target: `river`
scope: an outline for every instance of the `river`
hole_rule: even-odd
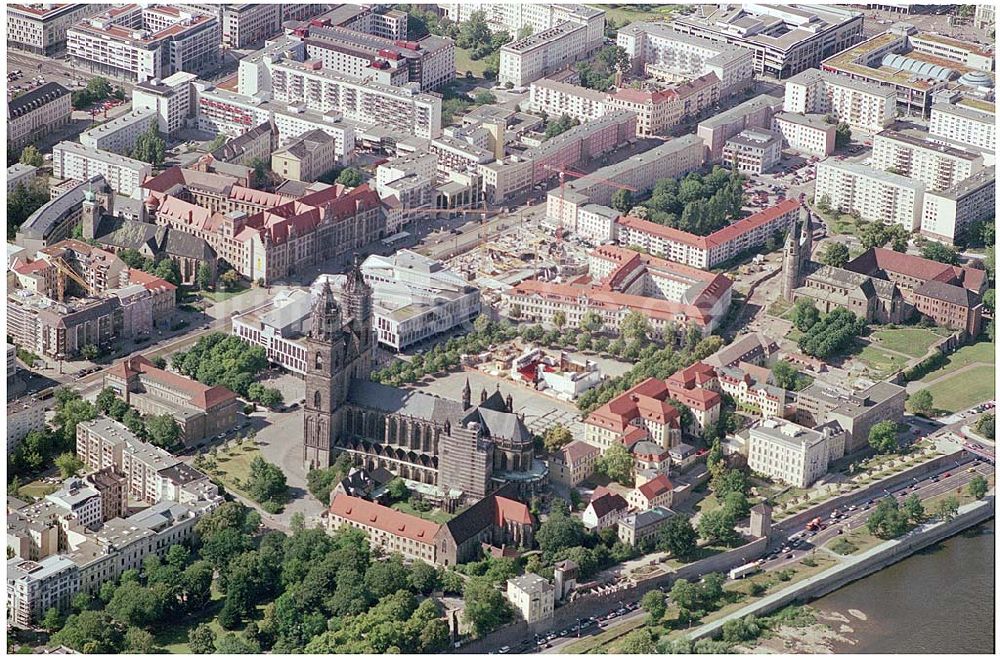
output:
[[[853,631],[844,635],[857,643],[836,643],[833,650],[839,653],[920,654],[988,654],[994,652],[995,532],[995,519],[931,547],[881,571],[838,590],[813,602],[811,606],[826,613],[837,612],[848,618]]]

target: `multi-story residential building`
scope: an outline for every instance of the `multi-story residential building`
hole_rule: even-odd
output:
[[[479,173],[482,178],[483,189],[487,202],[492,204],[527,191],[533,186],[557,176],[560,169],[568,167],[573,168],[586,161],[596,159],[635,139],[636,133],[636,115],[627,111],[610,111],[599,118],[582,124],[526,150],[522,154],[480,166]]]
[[[554,283],[531,279],[523,281],[502,295],[505,306],[520,306],[522,319],[553,325],[556,313],[562,313],[569,328],[578,328],[584,316],[590,311],[600,315],[607,330],[615,330],[630,311],[639,311],[648,319],[652,335],[657,338],[678,327],[694,328],[704,335],[709,335],[721,321],[729,307],[732,283],[726,276],[710,273],[616,246],[601,246],[590,254],[590,282]]]
[[[11,343],[6,343],[6,350],[7,375],[8,383],[16,374],[18,369],[17,364],[17,346]]]
[[[627,52],[634,68],[655,77],[662,77],[669,80],[697,78],[712,73],[718,78],[721,96],[729,96],[743,91],[752,84],[754,70],[751,51],[744,48],[719,43],[680,32],[668,25],[638,22],[619,29],[616,43]]]
[[[656,507],[671,508],[673,501],[673,484],[665,473],[661,473],[650,480],[642,483],[628,493],[627,501],[632,509],[639,511],[646,511]]]
[[[441,526],[415,516],[399,512],[392,509],[360,498],[340,493],[334,495],[329,511],[328,526],[331,532],[343,526],[350,526],[364,531],[373,545],[389,553],[398,553],[407,558],[420,560],[433,564],[437,563],[437,540]]]
[[[12,191],[19,185],[27,188],[36,179],[38,168],[27,164],[15,163],[7,168],[7,190],[9,194]]]
[[[594,464],[601,453],[599,448],[590,445],[582,441],[573,441],[554,453],[549,463],[550,479],[555,483],[570,488],[574,488],[581,482],[590,477],[594,470]]]
[[[570,181],[547,194],[546,217],[560,227],[571,228],[576,226],[579,209],[587,204],[610,205],[613,194],[623,185],[630,186],[635,196],[651,190],[661,178],[679,178],[701,167],[705,161],[705,145],[697,136],[687,135],[672,139],[653,149],[635,155],[621,162],[603,167],[586,176]]]
[[[119,472],[112,464],[85,476],[84,482],[99,493],[101,500],[101,517],[105,521],[128,515],[128,500],[127,477]]]
[[[629,216],[620,217],[617,222],[617,238],[619,245],[636,246],[644,251],[664,256],[668,260],[701,269],[709,269],[764,244],[777,233],[787,231],[797,219],[800,203],[796,200],[786,199],[776,205],[740,220],[705,237],[700,237],[690,233]]]
[[[207,386],[178,374],[156,368],[146,359],[140,355],[120,362],[106,372],[104,378],[104,386],[113,389],[116,395],[135,407],[140,413],[154,415],[171,414],[183,430],[183,439],[189,443],[224,432],[234,426],[239,405],[235,393],[221,386]]]
[[[744,4],[740,5],[722,4],[696,13],[676,17],[670,24],[675,31],[718,42],[724,42],[751,51],[754,71],[758,74],[780,79],[785,79],[806,69],[819,66],[821,61],[862,40],[864,16],[862,12],[834,6]]]
[[[786,391],[775,384],[770,371],[766,368],[747,363],[741,363],[736,366],[715,368],[720,391],[729,395],[742,407],[751,411],[759,411],[764,417],[783,418],[788,410]]]
[[[973,24],[978,30],[990,26],[995,25],[995,13],[996,7],[992,4],[976,4],[975,8]]]
[[[972,223],[990,217],[995,211],[995,166],[991,165],[945,190],[925,192],[923,211],[920,228],[921,234],[937,241],[954,244]]]
[[[772,121],[772,131],[780,135],[785,145],[794,150],[820,156],[828,156],[834,152],[836,147],[836,122],[828,122],[825,116],[781,112],[774,115]]]
[[[337,142],[335,138],[321,130],[315,129],[304,134],[271,155],[271,170],[287,179],[303,182],[312,182],[331,170],[337,165]]]
[[[624,497],[610,491],[605,486],[599,486],[592,494],[590,503],[581,515],[581,520],[587,530],[593,532],[617,525],[618,520],[627,514],[629,507],[629,503]]]
[[[785,84],[784,111],[789,113],[831,115],[835,118],[850,125],[852,129],[873,133],[881,131],[896,120],[896,91],[889,87],[857,80],[816,69],[808,69],[788,79]]]
[[[698,122],[697,135],[704,141],[708,152],[707,161],[711,163],[721,160],[724,146],[729,139],[747,128],[772,129],[772,118],[775,113],[781,111],[783,104],[782,98],[761,94],[728,110]]]
[[[947,190],[984,168],[983,154],[931,141],[927,132],[912,130],[897,131],[889,129],[874,135],[871,162],[872,167],[892,172],[921,181],[926,185],[928,190],[939,191]]]
[[[44,402],[37,398],[29,396],[7,402],[6,430],[7,436],[7,451],[8,455],[14,452],[30,431],[36,430],[41,431],[45,426],[45,416],[46,408]],[[7,347],[14,347],[12,344]]]
[[[32,3],[30,4],[8,4],[7,9],[7,43],[10,48],[48,56],[65,49],[67,29],[82,19],[99,13],[110,7],[111,3],[78,3],[50,4]]]
[[[265,40],[280,34],[282,27],[282,4],[256,4],[228,3],[218,6],[219,22],[221,26],[222,46],[232,49],[242,49],[257,46]]]
[[[334,25],[324,25],[325,21],[321,17],[294,28],[290,39],[302,39],[308,59],[321,61],[323,68],[335,73],[359,79],[369,78],[385,85],[401,85],[415,82],[423,92],[435,89],[455,79],[455,44],[450,38],[430,35],[416,41],[407,41],[395,38],[386,38]]]
[[[70,514],[65,518],[87,529],[98,529],[105,519],[103,515],[101,493],[87,484],[80,478],[72,477],[65,480],[61,488],[54,492],[45,496],[46,500],[64,509]]]
[[[318,23],[343,27],[359,32],[395,40],[406,40],[408,32],[408,18],[406,12],[388,8],[384,5],[369,6],[344,4],[333,6],[328,12],[323,5],[300,4],[302,5],[284,5],[286,22],[293,18],[288,15],[293,7],[311,8],[308,14],[301,9],[296,10],[295,19],[302,21],[319,12],[315,19]]]
[[[625,88],[607,96],[607,105],[611,108],[635,112],[637,116],[637,135],[646,136],[661,134],[717,105],[719,97],[719,80],[715,73],[709,73],[689,81],[673,85],[663,89],[651,90]]]
[[[114,191],[126,197],[138,198],[143,183],[152,173],[151,165],[114,153],[86,147],[78,143],[63,141],[54,146],[52,154],[52,164],[54,177],[86,181],[97,175],[101,175],[106,183]]]
[[[545,621],[553,616],[555,597],[555,588],[551,582],[533,573],[527,573],[507,580],[507,598],[515,610],[529,625]]]
[[[722,399],[719,394],[720,390],[719,381],[714,368],[701,362],[697,362],[669,376],[665,382],[669,397],[688,407],[692,414],[692,422],[685,432],[694,436],[700,436],[707,427],[715,425],[720,417]]]
[[[797,403],[796,415],[800,423],[809,426],[836,423],[846,433],[844,451],[848,454],[861,450],[868,444],[868,438],[871,427],[877,423],[886,420],[900,421],[904,413],[904,404],[907,397],[906,388],[887,382],[879,382],[868,388],[854,392],[845,391],[823,382],[817,381],[796,394]]]
[[[952,143],[956,143],[996,152],[996,116],[994,103],[955,94],[940,94],[935,96],[930,111],[929,133],[934,137]]]
[[[651,441],[666,449],[681,442],[680,413],[669,401],[669,391],[663,382],[654,378],[648,378],[591,413],[584,421],[586,443],[600,449],[602,454],[613,444],[621,444],[630,448],[640,441]]]
[[[169,136],[184,128],[193,115],[194,106],[192,102],[192,82],[197,79],[196,74],[180,71],[162,79],[156,78],[142,82],[133,88],[132,99],[132,107],[134,111],[155,111],[159,133]]]
[[[159,128],[157,113],[151,110],[142,109],[133,111],[80,133],[79,138],[79,143],[86,148],[124,155],[131,154],[139,137],[153,127]]]
[[[751,470],[768,476],[772,479],[795,487],[806,488],[827,473],[829,463],[844,456],[845,433],[838,425],[830,425],[813,430],[785,420],[768,417],[750,429],[748,445],[748,465]]]
[[[28,628],[41,621],[44,613],[53,607],[61,611],[68,610],[72,598],[79,592],[80,580],[76,565],[70,559],[54,554],[39,561],[25,560],[16,556],[7,560],[7,606],[11,624],[24,628]]]
[[[660,531],[670,518],[674,516],[674,512],[662,507],[658,507],[625,516],[618,520],[618,538],[625,544],[635,546],[658,535]]]
[[[49,82],[9,100],[7,109],[8,145],[16,150],[43,136],[59,130],[69,122],[72,112],[70,91],[58,83]]]
[[[747,129],[726,141],[723,151],[723,163],[740,173],[753,174],[757,175],[768,172],[780,162],[782,142],[781,136],[764,129]]]
[[[277,149],[279,136],[276,122],[265,122],[234,138],[228,140],[217,150],[211,154],[215,160],[227,163],[247,165],[259,159],[265,161]],[[352,145],[354,132],[350,132]],[[306,132],[302,131],[298,135]]]
[[[67,359],[77,356],[86,345],[98,347],[106,346],[123,335],[124,316],[121,303],[117,297],[79,299],[71,297],[60,303],[29,290],[22,289],[10,294],[7,299],[8,332],[14,339],[15,343],[38,355],[55,359]]]
[[[71,61],[77,66],[98,74],[139,83],[152,79],[163,79],[179,71],[200,73],[217,66],[220,61],[221,30],[216,17],[189,8],[166,5],[144,6],[133,4],[114,8],[76,24],[67,30],[67,52]]]
[[[448,18],[456,23],[464,23],[477,11],[482,11],[489,26],[496,31],[505,31],[514,36],[529,27],[532,33],[538,33],[549,29],[564,21],[584,25],[587,29],[587,42],[594,47],[599,46],[604,38],[605,24],[605,14],[603,10],[579,4],[521,4],[501,3],[485,5],[478,5],[471,3],[439,4]]]
[[[901,225],[910,232],[919,230],[923,207],[923,199],[926,185],[918,180],[857,163],[827,160],[817,164],[816,173],[815,200],[826,200],[830,207],[864,219],[883,221]]]
[[[607,100],[608,95],[588,88],[556,80],[543,78],[532,82],[530,88],[529,106],[533,112],[546,114],[553,119],[566,115],[581,122],[590,121],[602,116],[608,111]]]

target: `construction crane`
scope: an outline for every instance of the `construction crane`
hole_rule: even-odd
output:
[[[590,177],[599,183],[607,184],[614,187],[631,191],[635,193],[638,189],[631,185],[599,177],[591,173],[585,173],[573,170],[565,166],[553,166],[546,163],[545,168],[557,172],[559,176],[560,184],[559,188],[561,201],[565,201],[565,184],[567,175],[577,178]],[[557,236],[561,238],[563,231],[563,219],[562,206],[560,206],[559,225]]]
[[[92,296],[96,296],[97,292],[91,285],[72,269],[61,257],[53,255],[48,255],[43,259],[57,269],[57,299],[60,303],[64,301],[66,281],[65,280],[67,276],[82,287],[86,292]]]

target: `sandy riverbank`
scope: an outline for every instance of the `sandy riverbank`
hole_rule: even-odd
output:
[[[754,654],[773,654],[784,653],[807,654],[829,654],[843,651],[856,643],[850,636],[855,631],[851,624],[858,621],[867,621],[869,616],[858,610],[852,609],[846,614],[837,611],[829,612],[814,610],[816,623],[806,627],[781,626],[776,633],[765,639],[760,640],[751,647],[738,647],[734,652]]]

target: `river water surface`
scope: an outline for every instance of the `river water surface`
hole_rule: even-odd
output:
[[[845,635],[857,644],[834,644],[835,652],[870,653],[950,654],[969,653],[989,654],[994,652],[995,602],[995,519],[924,550],[898,563],[814,601],[811,606],[826,612],[838,612],[849,618],[853,632]],[[848,611],[858,610],[868,617],[865,621]]]

